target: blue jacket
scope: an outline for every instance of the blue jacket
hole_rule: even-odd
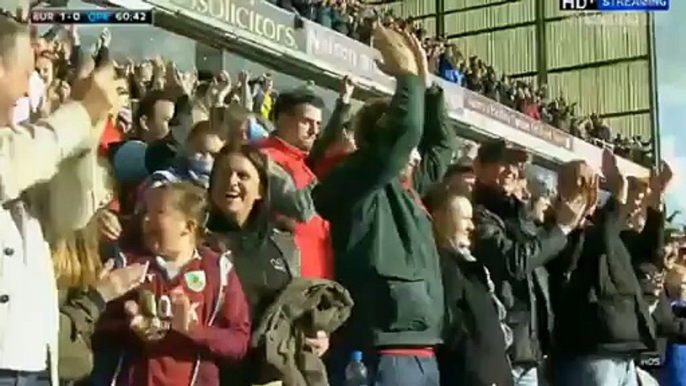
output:
[[[671,340],[667,347],[665,357],[664,379],[660,384],[667,386],[686,386],[686,345],[677,343]],[[672,302],[672,310],[678,315],[686,311],[686,301],[680,300]]]

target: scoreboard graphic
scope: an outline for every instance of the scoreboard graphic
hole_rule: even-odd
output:
[[[119,24],[124,25],[147,24],[153,24],[153,10],[128,10],[124,9],[110,10],[63,10],[47,9],[45,10],[33,9],[30,15],[30,23],[37,24]]]

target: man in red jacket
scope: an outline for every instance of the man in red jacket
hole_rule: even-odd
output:
[[[309,88],[304,87],[280,94],[272,110],[275,130],[272,136],[259,143],[260,148],[275,162],[291,175],[298,189],[302,189],[315,182],[315,175],[305,163],[307,155],[320,132],[322,117],[323,100]],[[306,222],[295,224],[295,240],[301,254],[302,277],[333,279],[333,255],[330,243],[328,223],[322,219],[319,215],[315,215]]]

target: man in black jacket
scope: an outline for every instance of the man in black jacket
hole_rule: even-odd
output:
[[[556,208],[557,218],[550,228],[537,227],[526,212],[525,205],[514,197],[519,182],[522,164],[527,161],[528,155],[519,149],[515,149],[502,139],[483,144],[479,149],[476,162],[477,183],[474,193],[476,231],[473,252],[474,256],[489,269],[494,283],[497,295],[507,309],[507,322],[513,333],[514,341],[508,352],[512,364],[515,385],[538,385],[538,366],[546,355],[553,320],[548,288],[547,271],[543,266],[557,255],[566,246],[566,236],[577,226],[587,204],[581,202],[574,203],[559,201]]]
[[[606,150],[603,155],[603,171],[611,196],[602,208],[598,210],[590,221],[570,238],[564,254],[571,250],[573,264],[559,277],[567,279],[561,287],[556,306],[556,386],[601,386],[610,385],[633,386],[638,384],[634,358],[641,352],[656,349],[656,326],[635,272],[636,266],[640,261],[659,256],[656,249],[663,236],[659,230],[663,221],[659,211],[659,199],[648,198],[651,207],[644,229],[629,234],[624,230],[633,211],[631,203],[627,203],[627,183],[617,167],[615,156]],[[654,195],[661,196],[665,185],[654,175],[652,184]]]

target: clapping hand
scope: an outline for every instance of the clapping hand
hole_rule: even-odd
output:
[[[100,293],[103,298],[107,302],[120,297],[139,286],[143,281],[146,269],[144,265],[138,264],[134,264],[118,269],[114,269],[114,261],[110,260],[105,265],[103,269],[99,274],[98,281],[94,287]]]
[[[165,337],[168,329],[163,328],[161,321],[156,317],[152,317],[144,315],[139,304],[134,301],[127,301],[125,304],[125,313],[131,318],[129,325],[131,329],[141,340],[150,342],[153,341],[158,341]]]
[[[101,32],[100,36],[99,37],[99,46],[102,47],[109,48],[112,39],[112,35],[110,30],[109,29],[105,27]]]
[[[560,170],[558,174],[558,187],[559,197],[557,201],[554,205],[557,223],[565,233],[569,233],[573,229],[581,225],[584,218],[591,214],[595,207],[597,200],[599,180],[597,175],[584,161],[573,161],[565,164]]]
[[[610,150],[604,148],[602,155],[602,172],[608,186],[609,190],[618,201],[621,204],[625,204],[627,200],[628,186],[625,176],[619,170],[616,157]]]
[[[427,82],[429,82],[427,56],[418,39],[407,31],[399,31],[377,24],[374,29],[373,36],[373,46],[378,49],[383,59],[377,61],[377,65],[380,70],[390,76],[395,77],[406,75],[416,75],[421,77]]]
[[[355,88],[355,84],[349,76],[345,76],[342,80],[339,95],[340,100],[344,103],[348,105],[351,101],[353,92]]]
[[[667,188],[673,177],[673,171],[667,162],[661,161],[661,170],[657,171],[654,167],[651,171],[649,182],[649,194],[646,202],[648,206],[656,210],[661,211],[662,209],[663,198]]]
[[[176,288],[170,292],[171,304],[171,329],[179,332],[183,334],[188,334],[191,330],[193,326],[197,325],[199,320],[197,312],[200,303],[192,303],[188,297],[181,288]]]

